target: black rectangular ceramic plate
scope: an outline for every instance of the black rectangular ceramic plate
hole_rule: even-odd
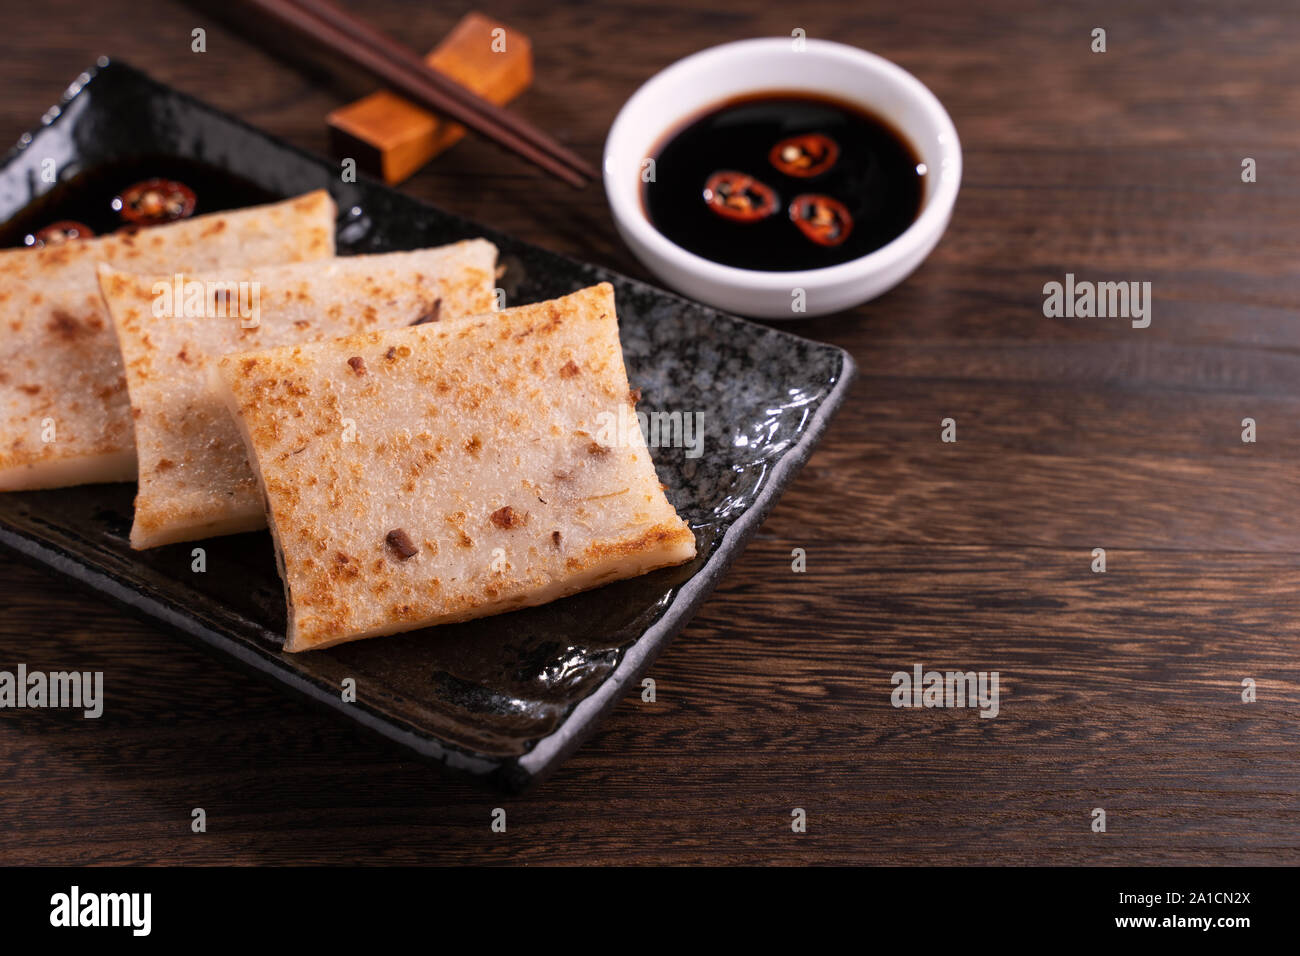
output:
[[[629,379],[644,393],[640,409],[701,413],[704,429],[703,455],[688,457],[688,448],[654,449],[656,467],[670,499],[697,535],[698,556],[692,563],[590,591],[546,606],[458,625],[295,655],[282,653],[285,608],[268,533],[245,534],[206,541],[206,573],[191,572],[190,543],[134,553],[127,545],[135,486],[119,484],[0,495],[0,542],[233,657],[426,757],[517,790],[548,774],[587,735],[698,608],[806,459],[844,395],[854,367],[842,350],[737,319],[599,268],[575,262],[453,216],[375,183],[341,183],[337,165],[301,152],[118,63],[100,60],[5,158],[0,174],[0,218],[4,244],[14,244],[27,229],[75,211],[93,216],[89,201],[152,174],[200,181],[201,212],[327,188],[339,204],[338,243],[341,254],[414,249],[482,235],[497,244],[507,271],[502,282],[511,305],[549,299],[604,280],[614,284]],[[51,187],[39,173],[45,158],[55,157],[61,181]],[[356,679],[357,702],[341,701],[341,681]]]

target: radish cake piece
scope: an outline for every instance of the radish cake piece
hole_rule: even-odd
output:
[[[130,544],[137,549],[266,527],[262,497],[235,424],[208,379],[208,366],[224,354],[327,339],[354,333],[489,311],[493,307],[496,247],[483,239],[433,249],[180,276],[138,276],[100,266],[101,287],[114,324],[124,361],[137,447],[139,482]]]
[[[96,265],[101,262],[130,272],[167,273],[322,259],[334,255],[335,206],[322,189],[284,202],[206,215],[167,224],[37,248],[0,251],[0,324],[6,340],[0,355],[0,491],[61,487],[89,483],[136,480],[136,461],[130,408],[117,341],[97,283]]]
[[[537,605],[606,583],[690,560],[696,552],[693,534],[665,497],[639,428],[610,429],[633,402],[621,353],[612,286],[602,284],[556,300],[473,317],[222,358],[215,372],[264,489],[289,609],[286,650],[296,652]]]

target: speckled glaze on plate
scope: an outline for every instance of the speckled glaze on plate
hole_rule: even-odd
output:
[[[126,65],[100,60],[8,155],[0,169],[0,220],[10,220],[47,192],[41,211],[57,193],[39,174],[43,157],[55,157],[63,177],[94,176],[95,169],[129,167],[143,157],[216,167],[244,189],[281,197],[327,187],[339,204],[338,242],[341,254],[412,249],[483,235],[498,245],[508,270],[503,281],[510,305],[548,299],[603,280],[614,283],[629,379],[644,393],[639,410],[699,412],[706,430],[703,454],[692,459],[684,448],[655,448],[655,464],[670,499],[695,532],[699,554],[693,562],[508,615],[297,655],[283,654],[284,601],[268,533],[205,540],[207,572],[190,572],[190,542],[138,553],[127,546],[135,485],[118,484],[0,495],[0,542],[229,655],[426,757],[515,791],[544,777],[585,738],[699,607],[810,453],[853,376],[852,362],[844,351],[734,318],[616,274],[544,251],[369,182],[341,183],[336,164],[313,157],[144,76]],[[357,703],[342,703],[339,688],[347,676],[357,682]]]

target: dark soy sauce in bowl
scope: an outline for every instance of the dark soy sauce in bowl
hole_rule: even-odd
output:
[[[721,264],[758,271],[795,271],[833,266],[870,254],[904,233],[921,210],[927,172],[911,145],[889,123],[853,105],[799,93],[771,92],[727,101],[669,133],[654,157],[654,179],[642,185],[642,199],[648,219],[666,238],[692,253]]]

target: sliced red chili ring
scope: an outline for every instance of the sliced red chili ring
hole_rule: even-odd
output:
[[[789,214],[792,221],[808,239],[822,246],[836,246],[842,244],[852,231],[853,223],[852,217],[845,205],[832,197],[819,194],[803,194],[796,197],[789,206]]]
[[[94,232],[89,227],[82,223],[70,220],[61,220],[49,224],[28,238],[27,245],[37,248],[49,245],[55,245],[74,239],[94,237]]]
[[[838,144],[826,135],[812,133],[787,138],[774,145],[769,154],[769,160],[779,171],[789,176],[801,178],[811,178],[827,171],[837,162],[840,152]]]
[[[733,171],[719,171],[710,176],[704,187],[703,198],[713,212],[725,218],[740,222],[754,222],[765,218],[777,210],[778,199],[774,190],[749,175]]]
[[[127,222],[143,225],[150,225],[178,220],[193,215],[196,203],[196,195],[188,186],[176,181],[159,178],[154,178],[132,185],[113,200],[112,205]]]

